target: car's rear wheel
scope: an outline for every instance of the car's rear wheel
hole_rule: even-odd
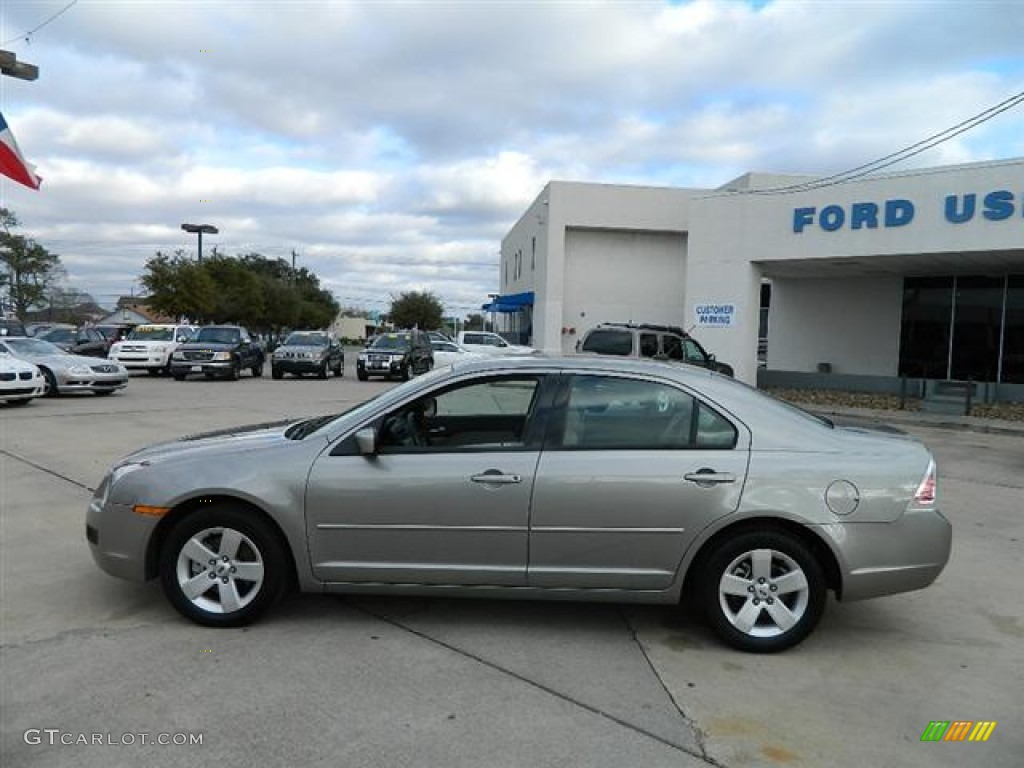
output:
[[[271,371],[272,375],[272,379],[277,380],[282,379],[284,374],[281,370],[277,368],[272,366],[272,370]]]
[[[176,610],[186,617],[202,625],[221,627],[241,626],[256,620],[280,597],[286,584],[288,558],[279,537],[268,524],[255,513],[232,504],[197,511],[185,517],[174,526],[164,544],[160,560],[160,578],[166,596]]]
[[[757,531],[742,534],[719,545],[701,566],[702,580],[699,598],[709,625],[716,634],[728,644],[743,651],[766,653],[782,651],[799,643],[813,630],[823,613],[826,591],[824,573],[813,553],[797,538],[782,531]]]

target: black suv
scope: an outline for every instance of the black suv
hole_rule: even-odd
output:
[[[357,378],[363,382],[371,376],[383,376],[389,379],[396,376],[406,380],[431,370],[434,363],[432,343],[426,332],[414,330],[385,333],[378,335],[371,345],[359,353],[357,360]]]
[[[680,327],[673,326],[646,324],[603,323],[588,331],[581,339],[576,351],[594,354],[676,361],[707,368],[731,377],[735,375],[732,366],[718,361]]]
[[[254,342],[246,329],[239,325],[202,326],[189,341],[178,346],[171,355],[170,370],[175,380],[180,381],[190,374],[204,374],[207,378],[222,377],[237,380],[243,369],[250,369],[254,377],[262,376],[265,357],[263,349],[258,343]]]

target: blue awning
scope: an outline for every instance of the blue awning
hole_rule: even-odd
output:
[[[487,312],[514,313],[525,307],[533,306],[534,302],[534,292],[531,291],[495,297],[490,303],[482,305],[482,309]]]

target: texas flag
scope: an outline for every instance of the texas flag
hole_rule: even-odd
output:
[[[20,183],[33,189],[39,189],[42,179],[35,174],[35,166],[25,161],[19,149],[15,139],[1,113],[0,116],[0,173]]]

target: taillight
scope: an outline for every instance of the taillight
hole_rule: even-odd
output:
[[[914,495],[914,501],[917,505],[926,506],[930,506],[934,504],[936,500],[937,482],[937,469],[934,460],[930,461],[924,477],[918,487]]]

